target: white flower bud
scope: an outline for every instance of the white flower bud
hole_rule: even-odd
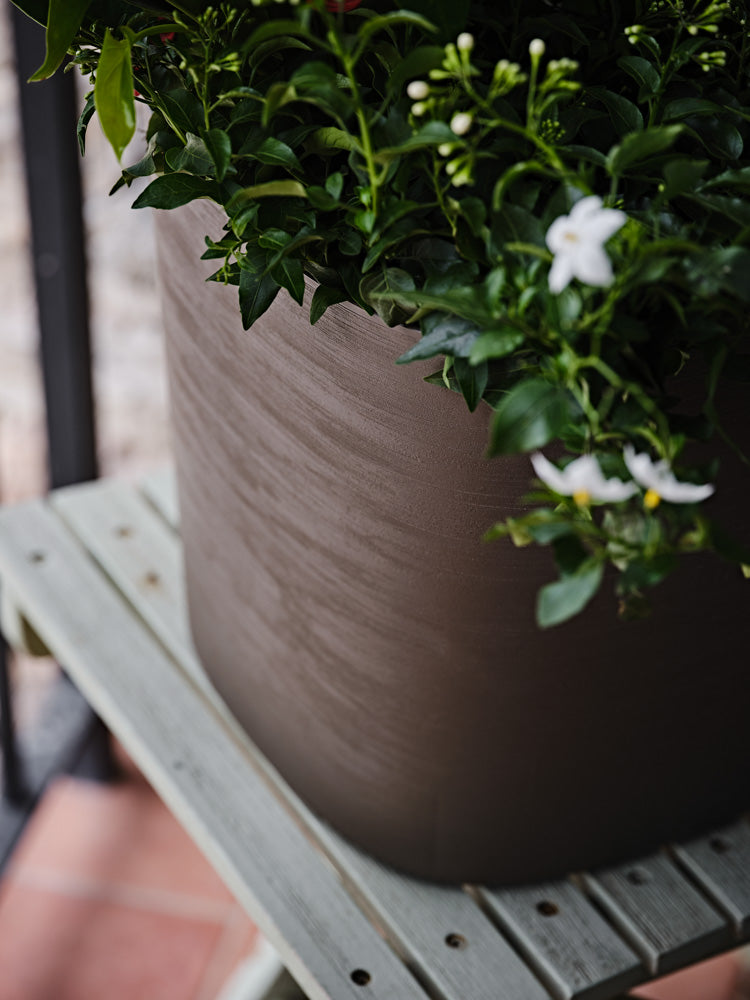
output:
[[[437,148],[438,154],[443,157],[450,156],[454,148],[452,143],[441,143]]]
[[[428,97],[430,92],[429,86],[425,81],[419,80],[414,80],[409,83],[407,89],[407,94],[413,101],[421,101]]]
[[[544,41],[538,38],[534,38],[529,44],[529,52],[532,58],[539,58],[544,55],[546,48]]]
[[[473,49],[475,42],[474,36],[468,32],[463,32],[457,37],[456,46],[459,51],[469,52]]]
[[[418,102],[413,104],[411,108],[411,112],[415,117],[419,117],[425,114],[427,110],[427,105],[423,102]]]
[[[465,135],[471,128],[473,120],[471,115],[465,112],[460,112],[454,115],[450,123],[450,127],[454,134],[461,136]]]

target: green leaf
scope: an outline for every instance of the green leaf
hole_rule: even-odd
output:
[[[726,171],[706,181],[702,188],[706,189],[714,187],[727,187],[732,188],[746,192],[750,192],[750,167],[744,167],[739,169]]]
[[[303,265],[300,259],[287,256],[283,256],[270,270],[270,274],[279,285],[287,290],[294,300],[302,307],[305,289]]]
[[[345,301],[348,297],[345,290],[327,286],[319,285],[314,292],[310,308],[310,322],[313,326],[323,315],[330,306]]]
[[[603,577],[603,566],[597,562],[589,562],[583,564],[575,574],[563,578],[541,588],[537,600],[536,619],[539,627],[546,628],[562,623],[579,613],[595,595],[599,588]]]
[[[559,386],[554,385],[541,378],[533,377],[524,380],[513,387],[505,396],[495,412],[491,429],[489,455],[525,452],[540,448],[561,433],[570,417],[570,408],[567,393]]]
[[[515,328],[508,326],[483,333],[473,344],[469,358],[470,363],[475,365],[490,359],[501,358],[511,353],[524,341],[525,337],[523,333]]]
[[[403,10],[399,12],[392,12],[370,18],[357,32],[357,46],[353,55],[354,62],[366,51],[373,36],[378,33],[400,25],[405,25],[417,28],[426,33],[434,34],[436,29],[432,22],[411,10]]]
[[[397,359],[398,365],[412,361],[431,358],[443,354],[454,357],[468,357],[479,333],[475,324],[468,320],[454,315],[436,314],[430,317],[433,322],[429,329],[416,344]]]
[[[408,272],[399,268],[387,268],[381,272],[365,276],[360,283],[360,294],[365,302],[373,306],[380,317],[388,326],[394,326],[408,318],[409,313],[400,305],[395,293],[402,291],[409,291],[414,289],[414,280]]]
[[[270,306],[278,293],[280,286],[270,274],[242,268],[240,272],[239,283],[239,295],[241,316],[244,329],[249,329],[254,323]]]
[[[215,165],[212,157],[203,139],[189,131],[186,136],[186,145],[171,149],[166,154],[166,162],[169,168],[174,171],[184,171],[199,176],[213,176],[215,172]]]
[[[79,147],[82,156],[85,155],[85,138],[88,125],[95,112],[94,95],[93,91],[87,95],[84,107],[78,119],[77,126],[77,135]]]
[[[668,102],[664,110],[663,118],[666,122],[683,119],[693,115],[707,115],[714,116],[721,115],[725,110],[719,105],[712,101],[701,98],[682,98]]]
[[[77,33],[91,0],[50,0],[46,21],[46,53],[44,63],[30,78],[30,82],[46,79],[52,75],[61,64]]]
[[[430,20],[440,30],[440,42],[453,41],[461,31],[465,29],[471,5],[469,0],[399,0],[397,6],[417,12]]]
[[[103,132],[113,149],[119,162],[124,150],[134,135],[135,129],[135,110],[131,58],[131,46],[128,37],[117,41],[107,28],[105,34],[95,80],[94,93],[95,106]]]
[[[661,80],[659,72],[648,60],[638,56],[621,57],[616,64],[630,75],[640,86],[639,100],[644,100],[658,92]]]
[[[474,365],[470,364],[468,360],[463,358],[455,358],[453,364],[453,372],[455,376],[460,390],[470,411],[474,411],[480,403],[488,382],[488,364],[484,362]]]
[[[215,128],[203,133],[203,141],[213,161],[216,179],[220,182],[224,180],[231,163],[232,150],[230,136],[220,128]]]
[[[388,82],[388,89],[391,94],[396,93],[408,82],[416,78],[426,77],[431,69],[436,69],[440,67],[445,57],[445,50],[439,46],[418,46],[403,57],[399,62],[398,66],[390,76]]]
[[[48,0],[10,0],[14,5],[25,14],[43,26],[47,24],[48,8]]]
[[[742,155],[744,147],[744,140],[739,130],[729,122],[721,119],[707,117],[705,118],[694,118],[689,121],[690,130],[698,137],[709,152],[721,158],[733,160],[738,160]]]
[[[625,136],[620,144],[611,149],[607,158],[607,168],[610,174],[618,176],[635,164],[647,159],[669,148],[683,131],[683,126],[678,125],[652,127],[642,132],[631,133]]]
[[[606,108],[613,126],[618,136],[622,136],[630,132],[642,130],[644,125],[643,117],[638,107],[627,99],[602,87],[593,87],[588,90],[588,94],[593,98],[601,102]]]
[[[160,209],[171,209],[181,206],[199,198],[211,198],[220,202],[220,193],[218,185],[214,182],[183,173],[166,174],[157,178],[148,185],[135,200],[132,207],[137,208],[150,207]]]
[[[260,198],[273,197],[295,197],[306,198],[306,191],[302,184],[297,181],[289,179],[283,179],[243,188],[235,193],[227,206],[227,212],[231,215],[235,214],[238,209],[242,208],[247,204]]]
[[[665,179],[664,196],[669,199],[684,192],[692,192],[710,164],[708,160],[672,159],[664,167],[663,172]]]
[[[717,248],[699,257],[688,276],[697,295],[710,299],[714,298],[722,291],[729,291],[745,302],[750,303],[750,249],[738,247]]]

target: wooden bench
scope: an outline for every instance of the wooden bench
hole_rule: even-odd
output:
[[[45,498],[0,511],[0,584],[3,588],[5,632],[18,642],[43,644],[63,665],[280,954],[289,971],[312,1000],[570,1000],[611,1000],[630,988],[750,939],[750,826],[745,821],[620,867],[575,875],[559,882],[500,891],[481,886],[439,887],[396,874],[350,846],[311,814],[241,731],[207,681],[191,645],[184,601],[177,505],[172,478],[166,471],[137,487],[110,479],[63,489]]]

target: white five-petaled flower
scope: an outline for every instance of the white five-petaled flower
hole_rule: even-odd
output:
[[[699,502],[706,499],[714,493],[714,486],[710,484],[697,484],[681,482],[676,479],[667,461],[663,460],[654,462],[647,453],[636,453],[631,445],[626,445],[623,454],[626,466],[636,482],[645,489],[644,504],[648,509],[654,509],[662,499],[672,503],[690,503]]]
[[[587,506],[591,501],[619,502],[627,499],[637,492],[637,487],[633,482],[626,483],[617,478],[606,479],[595,457],[591,455],[583,455],[569,463],[564,469],[560,469],[551,462],[541,453],[537,452],[531,456],[531,463],[538,478],[555,492],[564,496],[571,496],[579,506]]]
[[[602,207],[602,199],[595,195],[582,198],[573,207],[569,215],[557,217],[546,233],[546,244],[555,257],[549,275],[549,288],[554,293],[560,293],[574,277],[589,285],[605,287],[612,283],[613,275],[611,263],[603,247],[607,240],[625,224],[627,217],[622,211]]]

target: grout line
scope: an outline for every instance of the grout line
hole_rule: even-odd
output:
[[[231,901],[220,902],[189,894],[169,890],[114,883],[108,884],[83,876],[75,876],[38,866],[33,868],[17,865],[8,874],[8,881],[21,886],[78,898],[84,898],[151,911],[188,920],[200,920],[223,924],[227,918],[227,910],[234,905]]]

